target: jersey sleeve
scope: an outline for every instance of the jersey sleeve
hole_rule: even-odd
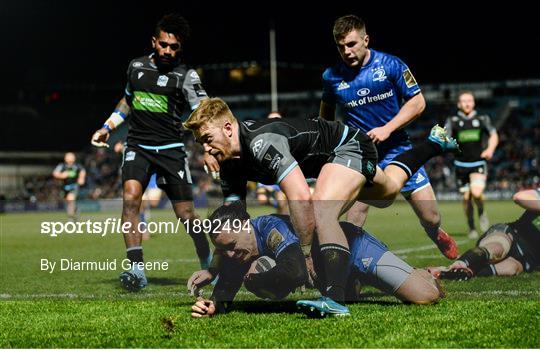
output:
[[[421,92],[421,90],[412,73],[409,67],[402,61],[398,57],[393,57],[393,60],[391,76],[395,85],[395,87],[399,94],[401,96],[406,100],[408,100],[414,96]]]
[[[485,115],[483,119],[482,117],[483,126],[484,128],[490,135],[497,132],[496,128],[493,125],[491,121],[491,118],[487,115]]]
[[[131,73],[133,68],[133,64],[135,63],[135,60],[132,60],[129,64],[129,65],[126,72],[126,84],[124,92],[125,95],[128,100],[130,100],[133,94],[132,91],[130,80]]]
[[[259,162],[263,169],[272,178],[277,185],[298,165],[297,161],[294,159],[290,152],[288,141],[286,137],[275,133],[270,132],[258,135],[250,142],[249,150],[255,159]]]
[[[453,123],[452,122],[452,117],[447,117],[446,121],[445,122],[444,127],[446,130],[449,136],[452,136],[453,132],[453,126],[452,128]]]
[[[63,170],[63,165],[64,164],[60,163],[54,168],[53,172],[62,172]]]
[[[336,103],[336,97],[332,83],[329,78],[330,73],[328,69],[323,73],[322,78],[322,95],[321,100],[326,103],[328,104],[335,105]]]
[[[266,238],[266,245],[272,252],[276,258],[282,253],[284,249],[293,244],[299,245],[299,239],[289,225],[284,222],[274,218],[275,225],[274,226],[269,233]]]
[[[195,70],[191,69],[188,71],[182,87],[184,95],[192,110],[197,108],[201,100],[208,97],[206,92],[203,87],[199,76]]]

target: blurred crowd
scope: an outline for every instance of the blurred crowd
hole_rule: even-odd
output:
[[[535,112],[521,109],[516,109],[498,129],[500,142],[492,160],[488,164],[489,174],[488,178],[487,191],[514,191],[540,186],[540,119],[535,117]],[[77,161],[83,165],[87,171],[87,177],[85,186],[81,188],[79,198],[96,199],[108,199],[121,198],[121,175],[120,170],[122,157],[112,149],[106,149],[88,148],[85,152],[78,154]],[[194,142],[190,134],[185,141],[191,171],[194,184],[194,199],[204,202],[207,196],[220,196],[219,184],[204,172],[203,148]],[[57,200],[63,198],[59,182],[48,175],[30,177],[26,178],[22,198],[40,201]],[[454,177],[452,156],[444,158],[440,157],[431,160],[426,166],[432,184],[436,193],[457,191]],[[431,127],[437,120],[428,116],[422,116],[411,126],[410,131],[413,140],[424,136]]]

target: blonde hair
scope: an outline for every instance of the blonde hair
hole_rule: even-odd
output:
[[[197,108],[193,111],[188,119],[183,123],[183,127],[196,133],[201,128],[203,124],[224,120],[235,123],[236,119],[226,103],[221,98],[211,98],[202,100]]]

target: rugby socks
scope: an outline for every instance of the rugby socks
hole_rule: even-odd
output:
[[[424,229],[427,234],[433,242],[437,243],[437,238],[440,225],[436,226],[432,226],[426,227],[428,226],[423,226]]]
[[[132,264],[137,263],[144,262],[143,259],[143,253],[142,246],[134,246],[136,247],[131,247],[126,249],[127,254],[127,258],[129,259]]]
[[[462,255],[458,260],[462,261],[475,273],[483,268],[489,264],[490,255],[488,250],[486,248],[478,247],[474,247]]]
[[[495,266],[496,265],[490,264],[476,272],[476,276],[479,277],[486,277],[498,275],[497,274]]]
[[[477,207],[478,212],[478,216],[482,216],[484,212],[484,201],[480,198],[474,200]]]
[[[413,144],[413,148],[395,157],[388,165],[394,165],[399,167],[406,172],[409,178],[413,175],[430,159],[435,156],[442,154],[442,150],[441,146],[431,141],[426,140],[414,145]]]
[[[466,204],[466,212],[467,220],[469,228],[470,231],[475,229],[474,220],[474,214],[473,201],[470,199],[469,199]]]
[[[324,295],[338,302],[343,302],[345,299],[345,289],[349,272],[349,263],[350,253],[349,249],[337,244],[324,244],[320,246],[320,250],[326,278],[326,290],[322,291]]]

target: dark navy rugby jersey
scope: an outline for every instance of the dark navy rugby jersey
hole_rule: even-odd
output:
[[[130,113],[127,120],[129,129],[127,139],[127,144],[137,144],[151,146],[161,146],[183,142],[183,129],[181,117],[188,107],[192,110],[198,106],[201,99],[208,97],[196,71],[181,64],[166,72],[158,70],[157,66],[151,61],[151,55],[135,59],[130,62],[127,72],[127,84],[125,93],[130,109]]]

